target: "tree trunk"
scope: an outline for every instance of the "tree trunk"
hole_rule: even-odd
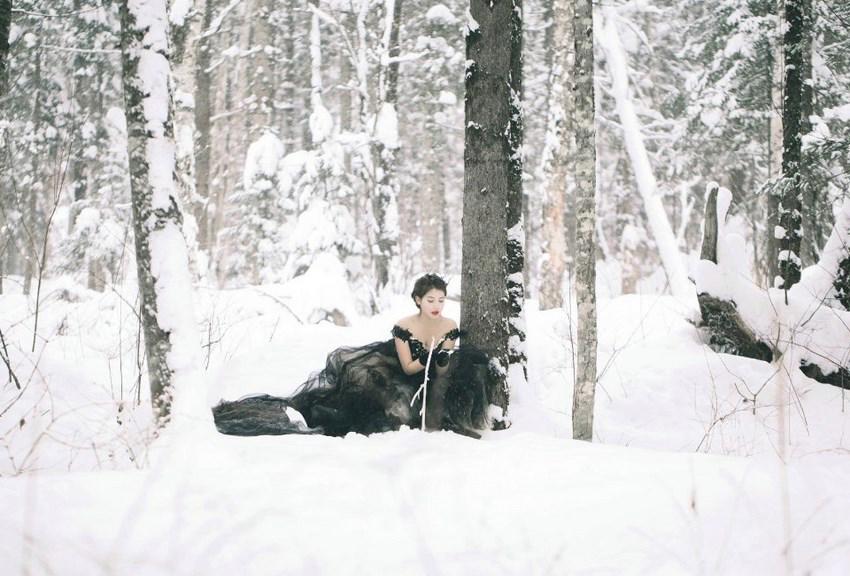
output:
[[[169,418],[173,394],[172,384],[176,369],[188,369],[198,341],[191,342],[192,315],[185,305],[191,302],[186,246],[182,234],[182,215],[177,198],[174,173],[175,159],[172,118],[167,37],[167,17],[164,3],[151,5],[137,2],[130,7],[128,0],[120,4],[121,24],[122,74],[127,128],[131,194],[142,324],[144,332],[152,406],[159,425]],[[179,351],[179,358],[168,358],[173,351]]]
[[[545,179],[544,237],[547,245],[540,295],[540,307],[545,310],[562,306],[564,279],[567,267],[571,262],[569,246],[572,245],[573,227],[565,225],[574,214],[568,210],[567,178],[570,160],[574,153],[572,120],[574,104],[574,96],[572,83],[573,45],[573,16],[574,6],[572,0],[554,0],[554,39],[550,105],[550,124],[551,136],[546,139],[552,142],[552,149],[543,151],[547,156],[543,171]]]
[[[390,275],[397,259],[398,229],[397,201],[399,188],[397,176],[398,127],[397,112],[398,57],[400,49],[399,42],[399,34],[402,6],[402,0],[385,0],[385,7],[387,11],[387,26],[383,50],[391,61],[383,72],[380,84],[382,95],[374,132],[373,152],[375,160],[375,182],[372,200],[372,206],[377,232],[376,242],[378,251],[374,256],[376,279],[376,293],[381,294],[390,284]]]
[[[785,72],[783,103],[783,156],[782,167],[783,177],[780,194],[779,209],[779,227],[776,232],[779,239],[779,252],[777,256],[782,289],[786,292],[800,279],[801,266],[800,253],[802,230],[802,212],[803,182],[800,173],[801,149],[801,129],[804,61],[803,52],[805,44],[806,22],[810,15],[805,13],[805,0],[786,0],[784,16],[785,21],[784,48]]]
[[[196,45],[195,68],[194,145],[195,179],[195,193],[197,200],[193,205],[194,213],[198,227],[198,240],[200,250],[208,252],[213,244],[209,219],[211,158],[212,72],[210,68],[212,60],[212,37],[210,33],[214,4],[214,0],[204,0],[201,34]]]
[[[782,118],[783,114],[784,52],[780,25],[774,37],[774,44],[772,52],[771,87],[771,109],[769,119],[769,149],[768,176],[771,181],[778,183],[782,176],[783,136]],[[773,287],[779,274],[779,263],[776,256],[779,252],[779,244],[775,232],[779,222],[779,198],[778,189],[772,188],[767,195],[767,243],[765,252],[766,258],[767,287]],[[782,22],[782,5],[785,0],[776,0],[777,24]]]
[[[577,326],[576,374],[574,387],[572,417],[574,439],[593,441],[593,418],[597,365],[597,330],[595,276],[595,197],[596,193],[594,103],[593,9],[591,0],[577,0],[575,6],[574,25],[573,30],[575,46],[575,129],[576,147],[575,153],[576,193],[576,271],[575,280],[578,315]]]
[[[829,218],[824,217],[822,210],[826,191],[821,184],[822,180],[817,177],[813,168],[813,162],[808,158],[804,158],[801,165],[801,179],[805,184],[803,188],[803,229],[805,233],[801,241],[801,258],[803,267],[816,263],[819,259],[821,249],[829,232]],[[801,47],[803,64],[802,74],[801,115],[800,133],[802,137],[812,131],[811,115],[815,114],[813,85],[814,81],[812,61],[813,55],[813,42],[815,13],[812,8],[812,0],[803,0],[803,11],[807,16]]]
[[[521,207],[521,177],[522,159],[519,152],[522,140],[521,85],[522,50],[522,5],[518,0],[492,3],[488,0],[471,0],[466,46],[465,159],[465,176],[463,201],[462,286],[461,322],[469,332],[469,340],[490,356],[496,372],[495,387],[489,391],[491,402],[507,410],[511,385],[520,385],[525,378],[522,267],[524,258]]]
[[[281,90],[282,110],[280,114],[281,124],[281,139],[284,143],[287,151],[294,150],[297,142],[295,116],[294,112],[296,108],[295,96],[296,76],[296,60],[295,43],[296,27],[295,20],[296,2],[287,2],[282,9],[285,10],[284,21],[285,25],[282,30],[282,41],[283,59],[285,63],[285,68],[282,72]]]
[[[270,20],[276,4],[275,0],[253,0],[250,12],[248,50],[251,54],[246,71],[248,86],[245,102],[247,113],[245,119],[249,136],[248,143],[256,141],[262,133],[272,127],[273,84],[272,55],[275,51],[272,41],[273,37]]]
[[[11,23],[11,14],[12,0],[0,0],[0,98],[2,98],[7,94],[8,74],[8,62],[10,46],[9,42]]]

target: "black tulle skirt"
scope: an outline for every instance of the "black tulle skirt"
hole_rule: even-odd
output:
[[[393,339],[358,347],[341,347],[330,353],[324,369],[314,374],[289,397],[254,395],[234,401],[223,401],[213,408],[215,422],[220,433],[237,435],[320,434],[339,436],[352,432],[367,434],[396,430],[403,426],[421,428],[421,395],[414,399],[424,379],[424,372],[412,375],[405,374],[401,368]],[[447,429],[477,438],[479,430],[487,429],[488,386],[491,379],[488,358],[480,351],[470,346],[459,346],[451,356],[447,372],[440,374],[432,367],[429,378],[426,408],[426,428],[431,429]]]

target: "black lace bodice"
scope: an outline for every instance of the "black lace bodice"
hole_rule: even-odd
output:
[[[410,330],[404,328],[398,325],[394,325],[391,332],[393,336],[400,339],[409,345],[412,357],[415,358],[424,352],[428,352],[425,344],[413,336]],[[439,348],[440,345],[447,340],[456,340],[462,336],[463,332],[457,328],[454,328],[441,337],[435,344],[435,348]]]

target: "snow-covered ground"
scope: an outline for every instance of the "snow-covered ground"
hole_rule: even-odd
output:
[[[14,292],[0,297],[0,323],[22,390],[0,370],[0,475],[0,574],[773,574],[850,574],[850,440],[844,438],[850,424],[842,391],[798,377],[787,410],[789,465],[780,466],[777,427],[777,378],[768,364],[715,353],[703,346],[682,305],[670,297],[623,296],[601,303],[599,373],[594,444],[570,441],[571,379],[569,314],[563,310],[538,312],[531,301],[528,312],[529,385],[513,392],[512,427],[477,441],[445,432],[402,431],[365,437],[225,437],[204,426],[169,432],[151,444],[145,385],[139,386],[133,290],[92,293],[64,280],[49,283],[43,293],[36,351],[32,353],[33,302]],[[302,287],[267,286],[225,291],[199,290],[196,304],[204,348],[209,403],[254,392],[287,394],[323,362],[332,347],[387,338],[394,320],[413,311],[409,299],[399,297],[390,311],[373,318],[353,318],[351,327],[303,324]],[[458,304],[450,301],[445,314],[458,318]]]

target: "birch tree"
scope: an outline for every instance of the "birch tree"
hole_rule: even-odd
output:
[[[462,279],[461,323],[468,329],[470,341],[491,356],[497,378],[495,389],[490,391],[491,401],[506,411],[511,387],[523,385],[526,377],[524,342],[523,283],[524,235],[522,229],[522,109],[522,3],[518,0],[471,0],[467,24],[466,115],[465,129]]]
[[[593,19],[592,0],[576,0],[573,27],[575,50],[574,84],[575,88],[575,128],[576,149],[575,162],[576,184],[576,297],[578,313],[577,328],[576,374],[574,387],[572,415],[574,439],[591,441],[593,437],[593,419],[597,355],[597,332],[595,274],[595,194],[596,190],[595,159],[594,95],[593,74],[594,66],[593,43]]]
[[[172,121],[167,9],[165,0],[123,0],[120,6],[122,66],[136,258],[141,306],[140,314],[144,336],[152,405],[159,424],[166,422],[171,412],[175,381],[181,378],[188,387],[188,378],[194,369],[198,351],[198,342],[193,315],[186,246],[182,233],[182,214],[175,187],[175,147]]]

